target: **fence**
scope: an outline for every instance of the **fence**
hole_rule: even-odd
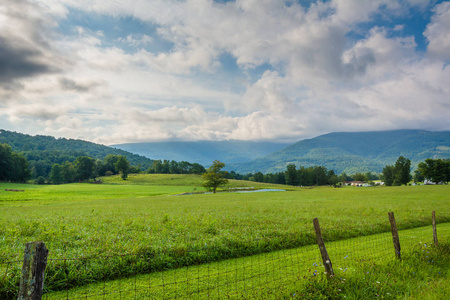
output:
[[[207,247],[200,249],[178,249],[156,253],[144,253],[99,257],[47,259],[45,245],[37,243],[27,244],[23,262],[0,262],[0,299],[42,299],[58,299],[196,299],[211,298],[215,299],[234,298],[277,298],[277,295],[293,291],[309,276],[315,276],[325,272],[332,276],[335,269],[343,272],[354,269],[356,265],[362,262],[401,259],[401,251],[410,250],[420,242],[432,240],[438,244],[435,216],[433,211],[431,226],[397,232],[393,213],[388,213],[392,231],[379,234],[336,241],[327,241],[326,230],[321,230],[317,219],[313,221],[316,230],[317,244],[297,248],[278,251],[271,250],[266,239],[253,240],[261,245],[254,255],[219,261],[218,254]],[[440,224],[442,231],[441,236],[448,237],[450,233],[450,224]],[[45,268],[45,281],[43,287],[39,278],[43,277]]]

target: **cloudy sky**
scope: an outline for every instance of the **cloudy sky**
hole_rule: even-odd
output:
[[[82,139],[107,144],[167,140],[251,140],[294,141],[334,131],[361,131],[403,129],[450,130],[450,2],[427,0],[237,0],[233,1],[193,0],[0,0],[0,128],[34,135],[39,134]]]

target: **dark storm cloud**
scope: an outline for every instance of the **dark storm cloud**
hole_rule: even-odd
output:
[[[58,56],[52,48],[47,36],[49,25],[43,15],[39,14],[39,8],[33,4],[22,0],[2,0],[0,7],[0,18],[2,22],[0,29],[0,86],[11,89],[15,80],[58,71],[58,67],[56,67],[60,62]],[[31,15],[30,12],[36,12]]]
[[[18,78],[29,77],[38,74],[46,73],[54,71],[55,68],[48,64],[38,61],[42,55],[41,51],[33,49],[29,49],[21,47],[14,47],[12,42],[5,38],[0,36],[0,85],[8,84]]]

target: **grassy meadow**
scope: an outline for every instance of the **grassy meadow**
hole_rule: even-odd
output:
[[[312,245],[291,249],[258,254],[247,257],[144,274],[120,279],[94,283],[64,291],[47,293],[43,299],[52,299],[75,298],[104,299],[105,295],[110,299],[224,299],[369,299],[373,298],[390,299],[401,299],[408,297],[415,299],[437,299],[444,299],[450,291],[450,257],[447,250],[450,245],[436,247],[427,243],[430,239],[430,226],[406,230],[399,232],[403,246],[403,260],[399,261],[393,258],[391,233],[385,233],[327,243],[327,247],[333,262],[335,277],[328,279],[324,273],[317,245]],[[439,225],[439,235],[444,240],[450,239],[450,222]]]
[[[435,209],[438,223],[450,222],[450,186],[405,186],[401,187],[341,188],[324,187],[306,188],[289,188],[287,192],[230,193],[179,195],[185,193],[204,191],[200,176],[178,175],[135,175],[124,181],[117,176],[104,177],[102,184],[33,185],[0,183],[0,262],[21,261],[25,242],[41,240],[47,244],[49,259],[91,257],[133,253],[132,262],[113,258],[108,265],[93,265],[87,273],[70,283],[73,287],[100,279],[111,279],[138,273],[145,273],[264,253],[314,244],[315,238],[312,219],[318,216],[326,242],[390,231],[387,212],[394,211],[399,230],[415,228],[430,224],[431,212]],[[265,188],[269,187],[288,188],[271,185],[240,181],[230,181],[228,188],[246,187]],[[60,266],[56,263],[48,268],[48,272],[57,279]],[[66,272],[75,272],[79,267],[76,262],[66,266]],[[19,189],[25,192],[8,192],[4,189]],[[185,252],[193,254],[186,257]]]

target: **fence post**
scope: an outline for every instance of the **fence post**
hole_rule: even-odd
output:
[[[389,219],[391,227],[391,229],[393,240],[394,247],[397,258],[401,260],[401,250],[399,238],[397,228],[395,219],[394,214],[393,212],[388,212]]]
[[[433,231],[433,235],[434,243],[437,247],[438,245],[438,241],[436,227],[436,222],[435,211],[433,211],[432,214],[432,219]]]
[[[20,282],[20,288],[17,300],[40,300],[43,292],[44,278],[44,273],[47,263],[48,250],[45,246],[44,242],[28,242],[25,246],[23,267]]]
[[[326,273],[328,277],[333,276],[334,276],[334,272],[333,270],[331,261],[329,257],[323,240],[319,223],[318,218],[315,218],[313,221],[314,226],[316,235],[316,240],[318,244],[321,254]]]

